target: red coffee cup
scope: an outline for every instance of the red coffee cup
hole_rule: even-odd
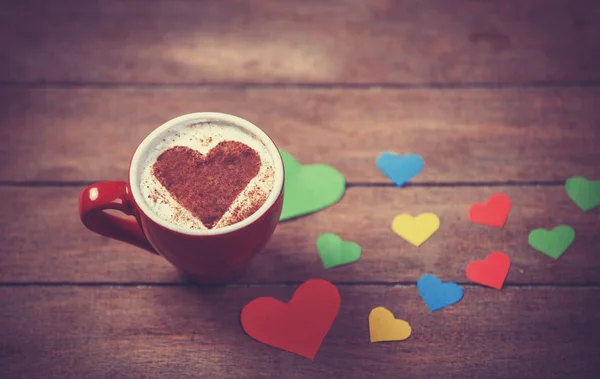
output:
[[[134,153],[129,166],[129,182],[111,181],[90,185],[81,192],[79,200],[79,212],[82,223],[90,230],[99,234],[138,246],[163,257],[193,281],[210,284],[225,283],[237,279],[242,275],[252,258],[263,249],[271,237],[278,223],[282,209],[284,174],[282,159],[274,142],[259,128],[246,120],[230,115],[219,113],[202,112],[184,115],[171,120],[160,126],[147,136]],[[139,172],[142,168],[144,152],[153,141],[163,135],[169,129],[182,124],[187,124],[211,121],[232,124],[248,131],[264,144],[273,158],[275,175],[274,186],[266,201],[254,214],[238,223],[221,228],[205,230],[185,229],[164,220],[154,213],[143,198],[139,186]],[[136,219],[126,218],[104,212],[109,209],[117,210]]]

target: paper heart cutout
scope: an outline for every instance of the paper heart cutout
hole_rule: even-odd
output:
[[[409,323],[403,320],[397,319],[396,320],[392,312],[383,307],[375,307],[370,313],[369,318],[370,342],[395,341],[399,341],[406,340],[411,334],[411,327]]]
[[[392,223],[392,228],[394,232],[409,242],[418,247],[434,234],[440,228],[440,221],[437,215],[433,213],[423,213],[414,218],[408,214],[401,214],[395,217]]]
[[[423,171],[424,163],[423,159],[421,156],[414,154],[407,154],[401,155],[391,152],[384,152],[379,155],[376,161],[376,164],[380,171],[392,181],[397,186],[402,186]]]
[[[462,288],[457,283],[449,282],[441,282],[435,275],[429,274],[425,274],[417,281],[417,287],[420,295],[431,312],[444,308],[457,303],[463,298],[464,293]]]
[[[326,233],[319,236],[316,242],[317,249],[325,269],[351,263],[357,261],[361,255],[361,247],[357,244],[353,242],[345,242],[338,236],[332,233]]]
[[[311,165],[302,165],[298,162],[288,153],[280,148],[280,153],[283,161],[285,174],[283,207],[280,219],[282,221],[293,218],[312,213],[330,206],[338,202],[342,197],[345,191],[346,183],[344,176],[334,168],[330,166],[321,164]]]
[[[153,172],[156,178],[178,203],[189,211],[196,217],[210,230],[228,210],[233,202],[259,172],[261,161],[257,152],[245,144],[235,141],[221,141],[205,155],[193,149],[183,146],[175,146],[163,152],[157,159],[153,166]]]
[[[510,198],[507,195],[500,193],[491,196],[486,203],[475,203],[470,207],[468,212],[470,220],[475,223],[498,227],[503,227],[509,215],[511,204]]]
[[[586,212],[600,205],[600,180],[594,181],[590,181],[583,177],[572,177],[567,180],[565,184],[565,188],[569,196],[579,208]]]
[[[510,266],[510,258],[504,252],[492,252],[483,260],[479,260],[469,263],[466,268],[466,276],[475,283],[479,284],[500,290],[501,289],[508,274]]]
[[[555,259],[559,258],[573,242],[575,238],[575,231],[569,225],[560,225],[549,231],[542,228],[536,229],[530,232],[528,239],[530,245],[537,250]]]
[[[320,279],[311,279],[300,285],[296,290],[291,299],[287,304],[270,297],[257,298],[246,305],[241,311],[241,323],[244,330],[249,336],[263,343],[310,359],[314,358],[325,337],[337,316],[341,301],[340,295],[336,287],[330,282]]]

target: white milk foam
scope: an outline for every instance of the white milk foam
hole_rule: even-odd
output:
[[[184,146],[196,150],[202,154],[206,154],[221,141],[237,141],[245,144],[256,151],[260,155],[261,165],[259,172],[233,202],[229,209],[211,230],[228,226],[235,215],[233,211],[244,212],[251,208],[259,197],[265,199],[269,196],[274,184],[275,175],[273,158],[262,141],[249,132],[238,126],[220,121],[203,121],[189,124],[184,124],[172,127],[157,137],[146,149],[138,181],[142,195],[148,205],[156,215],[165,220],[182,228],[195,229],[207,229],[201,221],[177,202],[154,176],[152,167],[158,158],[164,151],[176,146]]]

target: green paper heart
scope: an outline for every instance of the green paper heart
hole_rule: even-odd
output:
[[[570,226],[564,225],[560,225],[550,231],[540,228],[541,229],[536,229],[530,232],[528,240],[530,245],[539,251],[557,260],[573,242],[575,238],[575,231]]]
[[[285,174],[283,207],[280,221],[282,221],[315,212],[328,207],[338,202],[342,197],[345,191],[346,183],[344,176],[334,168],[325,164],[307,165],[303,166],[284,150],[280,149],[280,153],[283,161]]]
[[[585,212],[590,210],[600,205],[600,180],[596,181],[590,181],[583,177],[572,177],[567,180],[565,186],[567,192],[570,198]]]
[[[316,243],[319,254],[325,268],[329,268],[351,263],[357,261],[361,255],[361,247],[357,244],[353,242],[345,242],[337,235],[330,233],[326,233],[319,236]]]

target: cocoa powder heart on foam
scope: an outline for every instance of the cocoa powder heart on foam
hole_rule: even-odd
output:
[[[210,229],[220,220],[230,207],[233,202],[260,170],[261,162],[259,154],[247,145],[236,141],[223,141],[218,144],[205,155],[188,147],[176,146],[164,151],[157,159],[153,166],[153,173],[158,180],[178,203],[202,221],[205,226]]]

